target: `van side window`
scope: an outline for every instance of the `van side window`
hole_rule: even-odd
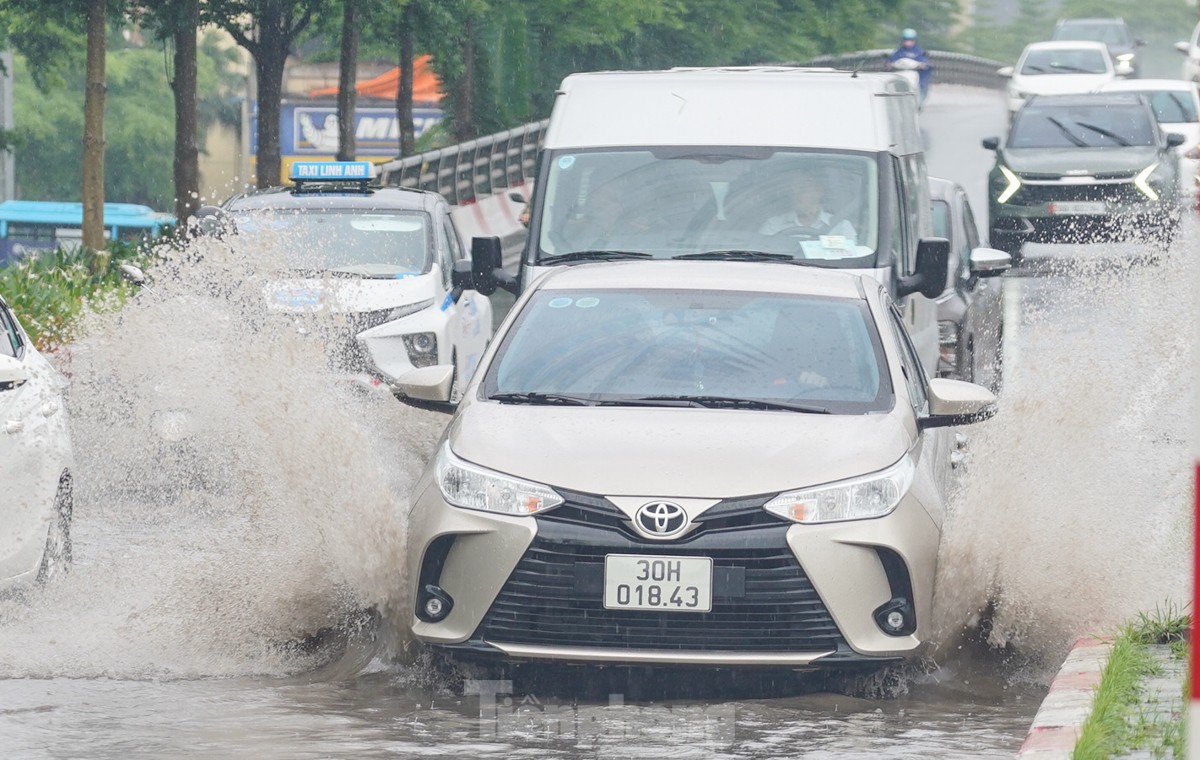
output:
[[[921,415],[927,411],[928,399],[925,383],[926,377],[901,316],[894,304],[889,306],[890,320],[900,348],[902,369],[908,390],[909,398],[916,413]]]
[[[452,224],[448,215],[442,215],[442,227],[438,252],[438,259],[442,274],[442,278],[447,291],[450,287],[454,263],[461,256],[461,251],[457,251],[457,239]]]
[[[891,221],[890,251],[894,261],[898,264],[904,274],[911,274],[915,268],[906,245],[909,235],[907,224],[908,216],[905,209],[907,203],[903,175],[899,160],[893,157],[893,176],[892,181],[895,188],[890,206]]]

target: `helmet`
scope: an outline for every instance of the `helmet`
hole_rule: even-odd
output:
[[[901,36],[903,40],[917,40],[917,33],[914,29],[910,28],[905,28],[903,31]]]

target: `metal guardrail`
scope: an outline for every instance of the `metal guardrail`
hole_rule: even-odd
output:
[[[548,119],[455,145],[391,161],[379,166],[382,184],[435,191],[443,195],[452,206],[472,203],[509,188],[531,182],[536,174],[537,158],[549,120]],[[936,82],[1003,90],[1006,80],[995,73],[1004,63],[965,54],[929,50],[928,55],[933,63]],[[801,65],[865,71],[883,71],[891,49],[875,49],[815,58]]]
[[[435,191],[443,195],[452,206],[470,203],[529,181],[535,176],[537,159],[549,118],[481,138],[381,164],[379,170],[382,184]]]

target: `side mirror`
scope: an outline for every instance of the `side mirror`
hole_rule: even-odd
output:
[[[519,191],[513,191],[508,194],[508,198],[512,201],[522,204],[526,203],[527,201],[523,193]]]
[[[982,147],[988,150],[995,151],[999,149],[1000,143],[1000,137],[986,137],[981,142]]]
[[[219,236],[233,231],[233,226],[228,214],[225,210],[219,207],[210,205],[204,205],[199,207],[188,221],[189,227],[194,235],[213,236]]]
[[[1190,44],[1185,41],[1179,41],[1174,44],[1174,48],[1180,52],[1186,55],[1190,53]]]
[[[25,384],[29,378],[29,372],[25,365],[15,358],[7,355],[0,355],[0,392],[12,390]]]
[[[133,264],[123,263],[119,265],[120,274],[125,280],[136,286],[145,286],[147,278],[143,270]]]
[[[1013,76],[1015,72],[1015,68],[1012,66],[1005,66],[1000,68],[996,70],[997,75],[1002,77],[1009,78]]]
[[[972,250],[969,256],[969,264],[971,275],[981,277],[994,277],[1002,274],[1013,266],[1011,254],[995,249],[980,247]]]
[[[451,365],[438,365],[414,369],[404,374],[393,383],[392,390],[395,394],[418,401],[448,403],[451,396],[455,367]]]
[[[922,428],[946,427],[973,423],[989,419],[997,413],[996,396],[985,388],[971,383],[943,378],[933,378],[928,382],[929,404],[929,415],[921,420]]]
[[[496,236],[476,237],[472,239],[471,257],[474,289],[482,295],[489,296],[495,292],[498,286],[516,295],[518,290],[516,277],[502,269],[502,249],[500,238]]]
[[[946,287],[950,252],[950,241],[944,238],[924,238],[919,241],[918,247],[915,273],[901,278],[898,284],[898,296],[903,297],[914,293],[918,293],[932,300],[942,294]]]
[[[1114,72],[1117,76],[1126,77],[1133,73],[1134,69],[1131,63],[1127,61],[1117,61],[1114,66]]]
[[[1166,143],[1168,147],[1177,147],[1183,145],[1186,139],[1184,135],[1177,133],[1166,133]]]
[[[1145,40],[1139,38],[1134,40],[1134,47],[1142,47],[1147,44]]]
[[[467,259],[463,259],[455,262],[451,275],[452,289],[456,292],[461,293],[462,291],[474,289],[474,273],[472,261]]]

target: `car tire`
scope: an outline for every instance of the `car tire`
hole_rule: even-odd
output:
[[[73,513],[73,488],[71,476],[68,472],[64,472],[59,480],[54,503],[54,517],[48,532],[46,544],[36,577],[37,583],[44,585],[69,572],[73,559],[72,553],[71,528]]]

